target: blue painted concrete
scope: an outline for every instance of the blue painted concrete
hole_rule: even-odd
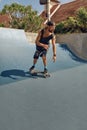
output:
[[[0,85],[9,83],[14,82],[28,78],[31,78],[31,76],[27,74],[27,72],[32,64],[33,56],[35,49],[35,45],[30,44],[28,43],[24,34],[24,31],[22,30],[6,29],[2,29],[0,32],[3,35],[0,35],[0,76]],[[85,62],[83,62],[77,57],[76,57],[70,52],[59,45],[57,43],[57,59],[55,63],[52,62],[52,47],[50,47],[48,54],[48,69],[50,73],[61,70],[70,68],[81,65]],[[41,60],[40,58],[36,66],[37,71],[38,70],[43,70],[43,65]]]
[[[76,61],[77,56],[74,59],[72,53],[62,47],[58,44],[56,45],[57,47],[57,59],[55,63],[52,62],[52,57],[51,46],[50,48],[47,56],[48,62],[48,67],[50,74],[51,72],[51,77],[46,79],[38,77],[32,77],[28,74],[27,73],[28,69],[32,64],[32,60],[33,54],[35,50],[35,46],[31,44],[28,43],[24,34],[24,31],[15,30],[11,30],[8,29],[3,31],[2,36],[0,34],[0,75],[1,73],[0,80],[0,130],[87,130],[87,74],[87,64],[77,59]],[[43,65],[41,60],[40,58],[36,66],[37,70],[43,70]],[[3,32],[7,31],[7,33]],[[10,30],[10,34],[9,33]]]

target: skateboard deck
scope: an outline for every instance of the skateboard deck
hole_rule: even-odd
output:
[[[46,78],[50,77],[50,75],[47,71],[47,73],[45,73],[42,71],[32,70],[34,71],[28,72],[33,76],[42,77]]]

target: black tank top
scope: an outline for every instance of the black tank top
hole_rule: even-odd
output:
[[[43,37],[44,31],[44,29],[42,29],[41,32],[41,37],[39,42],[44,44],[49,45],[49,42],[52,38],[53,40],[54,34],[55,33],[53,33],[47,37]],[[45,48],[42,47],[37,45],[36,44],[37,49],[41,49],[40,50]]]

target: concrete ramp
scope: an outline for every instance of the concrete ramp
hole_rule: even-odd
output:
[[[12,46],[10,45],[14,46],[16,45],[19,46],[23,46],[26,42],[27,44],[27,42],[24,30],[14,29],[4,28],[0,28],[0,45],[8,45]]]
[[[87,64],[81,59],[74,55],[67,49],[65,45],[56,44],[57,50],[57,59],[55,63],[53,63],[52,58],[53,54],[52,53],[52,48],[51,45],[47,56],[48,64],[48,69],[51,74],[51,77],[46,79],[41,77],[33,76],[33,77],[29,75],[28,70],[32,64],[32,60],[35,49],[35,45],[27,42],[25,34],[23,30],[18,30],[1,28],[0,31],[0,130],[87,130]],[[39,70],[43,70],[43,66],[41,58],[39,59],[35,69]]]
[[[35,44],[29,44],[27,41],[24,30],[10,29],[4,28],[0,28],[0,74],[1,72],[0,81],[0,85],[14,82],[28,78],[29,78],[29,74],[27,77],[26,72],[28,71],[32,64],[33,56],[35,49]],[[78,57],[77,57],[72,53],[69,51],[70,50],[63,45],[63,46],[56,44],[57,50],[57,58],[56,63],[53,63],[52,58],[52,49],[51,45],[47,55],[48,63],[48,68],[50,73],[51,73],[62,70],[67,69],[81,65],[85,62],[84,61]],[[43,60],[39,59],[37,64],[36,67],[37,70],[43,70],[43,66],[42,61]]]
[[[75,34],[63,34],[65,35],[61,34],[63,35],[58,35],[57,38],[57,43],[63,44],[61,43],[66,43],[66,44],[71,51],[72,52],[77,56],[82,59],[87,61],[87,33],[78,33],[80,34],[76,33],[77,34],[73,33]]]
[[[23,74],[22,68],[24,70],[26,70],[26,67],[28,71],[29,64],[29,60],[31,56],[29,55],[33,55],[33,50],[32,52],[28,52],[32,49],[29,49],[29,44],[26,38],[24,30],[12,29],[4,28],[0,28],[0,72],[5,72],[7,73],[2,73],[2,77],[0,77],[0,84],[2,84],[2,79],[4,83],[8,83],[9,81],[9,75],[12,75],[12,78],[10,76],[10,81],[17,81],[12,79],[15,79],[14,76],[15,75],[16,77],[17,75],[16,80],[19,75],[20,78],[22,72],[22,76]],[[3,79],[3,77],[4,77],[6,78]],[[20,79],[19,77],[18,79]]]

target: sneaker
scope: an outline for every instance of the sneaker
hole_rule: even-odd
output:
[[[33,66],[29,69],[30,73],[33,69],[34,71],[35,66]]]
[[[47,68],[44,68],[44,73],[48,73],[48,72]]]

